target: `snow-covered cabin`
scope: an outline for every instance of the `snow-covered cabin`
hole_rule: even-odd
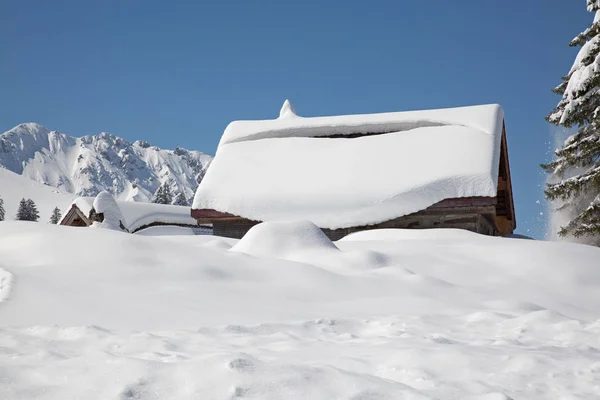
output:
[[[121,228],[131,233],[136,233],[151,227],[162,226],[171,226],[191,228],[197,233],[211,234],[211,229],[209,225],[199,226],[196,220],[190,216],[190,207],[171,205],[125,201],[116,200],[116,206],[118,207],[119,219],[121,224]],[[60,225],[86,227],[91,225],[96,220],[94,206],[95,197],[81,197],[74,200],[59,222]]]
[[[378,228],[461,228],[489,235],[504,235],[512,233],[516,226],[503,109],[497,104],[434,110],[304,118],[297,115],[287,99],[277,119],[257,121],[234,121],[228,125],[221,139],[214,159],[196,193],[191,214],[200,223],[212,223],[215,235],[240,238],[257,222],[284,220],[310,220],[321,228],[334,241],[354,231]]]

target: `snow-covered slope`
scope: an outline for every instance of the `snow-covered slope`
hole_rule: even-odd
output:
[[[38,124],[26,122],[0,135],[0,166],[44,184],[55,187],[62,191],[80,196],[94,196],[103,190],[107,190],[122,200],[148,201],[162,183],[169,182],[174,192],[183,191],[191,199],[197,186],[197,180],[204,172],[212,158],[204,153],[178,148],[174,150],[164,150],[143,141],[131,142],[107,133],[76,138],[55,131],[51,131]]]
[[[65,210],[74,199],[73,195],[66,193],[62,193],[55,188],[38,183],[0,167],[0,196],[4,201],[5,217],[7,221],[14,220],[21,198],[30,198],[35,202],[40,214],[40,222],[48,222],[53,209],[57,206],[61,211]]]
[[[357,234],[331,244],[308,223],[267,223],[241,241],[198,236],[146,237],[111,231],[9,222],[0,224],[0,271],[0,298],[7,298],[0,305],[0,398],[5,399],[309,399],[410,399],[531,400],[600,398],[600,295],[600,249],[589,246],[483,236],[468,232],[451,230],[373,231]]]

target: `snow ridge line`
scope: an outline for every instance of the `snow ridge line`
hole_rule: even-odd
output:
[[[412,131],[417,129],[450,126],[458,126],[477,130],[484,134],[492,134],[479,128],[475,128],[465,124],[453,123],[449,123],[433,120],[410,120],[399,122],[377,123],[348,124],[336,125],[330,124],[322,126],[312,126],[308,124],[305,126],[276,127],[263,130],[240,137],[226,138],[224,134],[218,147],[229,144],[259,140],[265,139],[298,138],[326,138],[331,135],[348,136],[364,133],[373,134],[391,134]],[[324,117],[312,117],[315,118],[326,118]]]

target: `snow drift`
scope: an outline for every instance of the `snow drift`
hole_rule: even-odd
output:
[[[297,253],[309,251],[338,251],[337,247],[331,241],[317,226],[309,221],[284,221],[282,222],[267,222],[259,224],[251,228],[247,233],[231,250],[259,257],[264,256],[280,258],[285,259]]]
[[[284,399],[512,399],[598,398],[600,331],[600,249],[582,245],[490,237],[455,230],[374,231],[358,233],[334,244],[325,240],[309,222],[266,223],[241,240],[195,236],[147,237],[111,231],[3,221],[0,225],[0,268],[13,276],[9,295],[0,305],[0,398],[48,400],[57,398],[150,399],[229,398]],[[374,252],[386,257],[380,268],[360,268],[347,262],[361,252]],[[294,262],[275,257],[297,258]]]

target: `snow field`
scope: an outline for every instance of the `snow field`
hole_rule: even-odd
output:
[[[0,398],[40,399],[92,398],[111,399],[334,399],[586,399],[600,396],[600,267],[600,250],[589,246],[492,237],[456,230],[391,230],[359,232],[333,244],[308,222],[269,223],[255,226],[242,241],[208,236],[167,236],[147,237],[112,231],[12,222],[0,223],[0,270],[12,274],[11,290],[0,304]]]
[[[8,328],[0,330],[0,371],[0,398],[17,399],[97,398],[102,399],[338,399],[463,399],[496,400],[519,399],[592,399],[599,395],[600,363],[597,354],[600,347],[600,321],[587,322],[558,315],[552,316],[543,310],[518,314],[482,312],[452,316],[429,315],[425,317],[395,316],[365,319],[332,320],[320,319],[295,323],[239,325],[179,331],[133,331],[107,330],[96,326]]]

